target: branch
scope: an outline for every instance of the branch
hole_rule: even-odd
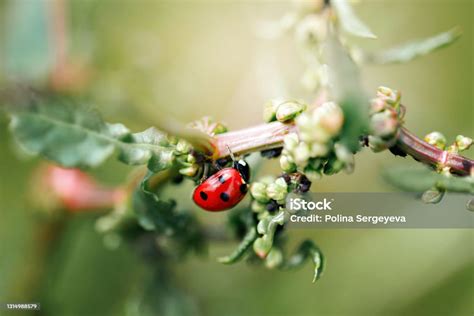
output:
[[[416,160],[428,165],[435,167],[442,166],[449,167],[451,173],[457,174],[463,176],[470,175],[474,167],[474,161],[466,157],[437,148],[425,142],[414,135],[405,128],[401,127],[396,146],[399,149],[403,152],[411,156]]]
[[[216,149],[215,154],[218,158],[228,156],[229,152],[228,147],[234,154],[241,154],[273,148],[282,147],[284,136],[292,132],[298,132],[294,123],[289,123],[271,122],[273,123],[259,125],[257,126],[217,135],[213,138],[213,143]],[[461,155],[441,150],[427,143],[415,136],[405,128],[401,127],[396,146],[402,153],[409,155],[420,162],[434,167],[441,166],[449,167],[451,172],[458,175],[465,176],[469,175],[474,167],[474,161]]]

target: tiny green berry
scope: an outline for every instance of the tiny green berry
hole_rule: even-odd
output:
[[[437,131],[427,134],[424,138],[424,140],[429,144],[438,148],[442,150],[444,150],[446,146],[446,139],[444,135],[439,132],[435,132]]]
[[[469,149],[473,142],[472,138],[467,137],[462,135],[458,135],[456,138],[455,143],[459,150],[459,151],[463,151]]]
[[[287,195],[288,191],[287,192],[288,188],[286,181],[282,178],[281,177],[277,179],[272,183],[267,186],[266,191],[267,196],[272,199],[277,201],[281,201],[285,199]]]
[[[264,183],[260,182],[255,182],[251,184],[250,189],[250,193],[253,198],[258,201],[262,203],[267,203],[270,199],[267,195],[266,191],[267,187],[268,186]]]

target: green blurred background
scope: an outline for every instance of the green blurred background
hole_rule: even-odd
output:
[[[109,122],[122,122],[136,131],[144,129],[171,115],[184,123],[208,114],[236,129],[260,123],[262,106],[268,99],[281,96],[311,99],[299,82],[305,66],[290,35],[270,41],[260,38],[258,33],[265,21],[275,21],[291,9],[291,2],[206,1],[111,1],[73,0],[66,2],[69,58],[88,79],[78,92],[88,97]],[[191,257],[175,267],[179,285],[196,304],[200,315],[474,315],[474,236],[472,230],[339,230],[292,230],[290,247],[309,236],[322,248],[328,261],[324,277],[316,284],[312,284],[310,266],[294,272],[270,271],[241,263],[230,267],[217,263],[215,258],[231,251],[235,244],[211,243],[207,258]],[[42,294],[49,301],[48,315],[131,315],[133,307],[129,300],[139,289],[147,270],[136,253],[125,245],[114,251],[105,249],[101,236],[94,231],[94,215],[75,216],[67,222],[63,238],[59,241],[44,268],[34,259],[39,246],[36,233],[39,219],[27,198],[31,173],[41,160],[27,157],[18,150],[7,130],[8,118],[1,113],[0,123],[0,302],[22,301],[30,286],[21,280],[26,271],[38,268],[44,272],[46,285]],[[377,40],[350,40],[368,49],[384,48],[411,39],[429,36],[460,24],[464,35],[453,46],[404,65],[368,66],[363,69],[364,84],[369,93],[381,84],[401,90],[407,110],[406,126],[420,136],[436,129],[452,139],[458,134],[474,136],[473,89],[473,1],[463,1],[379,1],[373,0],[357,3],[356,11],[378,36]],[[5,82],[12,77],[41,85],[54,62],[47,39],[50,1],[40,0],[0,1],[1,34],[0,81]],[[380,178],[381,171],[394,165],[414,165],[414,160],[395,157],[385,152],[376,155],[365,149],[356,159],[356,171],[350,176],[343,174],[327,177],[312,186],[314,191],[382,191],[393,190]],[[114,184],[123,182],[131,168],[111,161],[92,173],[105,183]],[[205,214],[201,220],[224,225],[227,214]],[[277,161],[266,163],[261,173],[277,172]],[[179,202],[199,212],[187,198]]]

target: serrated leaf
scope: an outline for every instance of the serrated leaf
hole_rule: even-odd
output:
[[[66,99],[50,98],[31,98],[27,106],[21,107],[17,104],[12,112],[11,130],[21,146],[32,153],[39,154],[66,167],[94,167],[99,165],[115,152],[119,152],[119,158],[122,162],[132,165],[148,164],[149,169],[156,172],[170,167],[173,161],[173,146],[169,144],[165,134],[153,128],[140,133],[131,134],[126,127],[121,124],[109,124],[104,122],[98,112],[89,108]]]
[[[430,37],[409,42],[396,47],[379,52],[373,53],[368,53],[364,58],[366,62],[380,64],[403,63],[428,54],[437,50],[448,46],[456,41],[461,35],[460,28],[456,27],[448,31]]]
[[[149,187],[149,181],[155,174],[152,172],[148,172],[143,179],[138,189],[135,193],[133,200],[133,207],[137,215],[139,224],[146,230],[164,230],[169,224],[173,224],[170,220],[173,210],[177,206],[175,202],[171,200],[167,201],[159,198],[158,195],[151,191]]]
[[[203,234],[200,226],[195,217],[191,214],[187,212],[180,212],[176,210],[176,202],[173,200],[168,200],[161,198],[155,193],[156,189],[151,188],[151,180],[155,177],[163,175],[161,174],[155,174],[152,172],[148,172],[143,179],[133,197],[133,208],[137,216],[139,224],[146,230],[155,231],[169,239],[171,248],[169,252],[170,255],[178,257],[185,254],[190,250],[194,250],[201,253],[204,248],[204,243]]]
[[[426,168],[391,167],[391,168],[384,171],[383,176],[386,181],[399,188],[406,191],[423,192],[429,190],[434,187],[447,190],[452,192],[469,193],[474,193],[474,183],[467,177],[450,176],[448,177],[437,173]]]
[[[330,71],[330,86],[332,94],[335,96],[337,102],[341,107],[344,113],[344,122],[340,137],[340,143],[346,146],[350,151],[356,152],[360,147],[359,137],[367,130],[369,114],[368,113],[368,98],[365,94],[361,82],[358,68],[334,34],[328,38],[326,54],[326,58]]]
[[[353,10],[351,6],[347,0],[332,0],[331,3],[337,13],[338,19],[344,31],[348,33],[359,37],[375,39],[377,37],[370,29],[366,24],[359,19]]]

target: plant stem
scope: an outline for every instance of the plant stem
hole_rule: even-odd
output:
[[[411,156],[416,160],[434,167],[449,167],[451,173],[457,174],[463,176],[470,175],[474,167],[474,161],[468,158],[455,153],[453,153],[439,149],[425,142],[414,135],[405,128],[401,127],[396,147],[403,152]]]
[[[215,156],[217,158],[224,157],[229,155],[229,150],[236,154],[244,154],[283,146],[283,140],[284,136],[292,132],[298,132],[294,122],[284,124],[279,122],[274,122],[217,135],[213,139],[213,144],[216,149]],[[471,171],[474,167],[474,161],[468,158],[455,153],[451,153],[439,149],[427,143],[415,136],[405,128],[401,128],[397,142],[396,147],[402,152],[425,164],[435,167],[442,166],[450,168],[450,172],[463,176],[471,175]]]

